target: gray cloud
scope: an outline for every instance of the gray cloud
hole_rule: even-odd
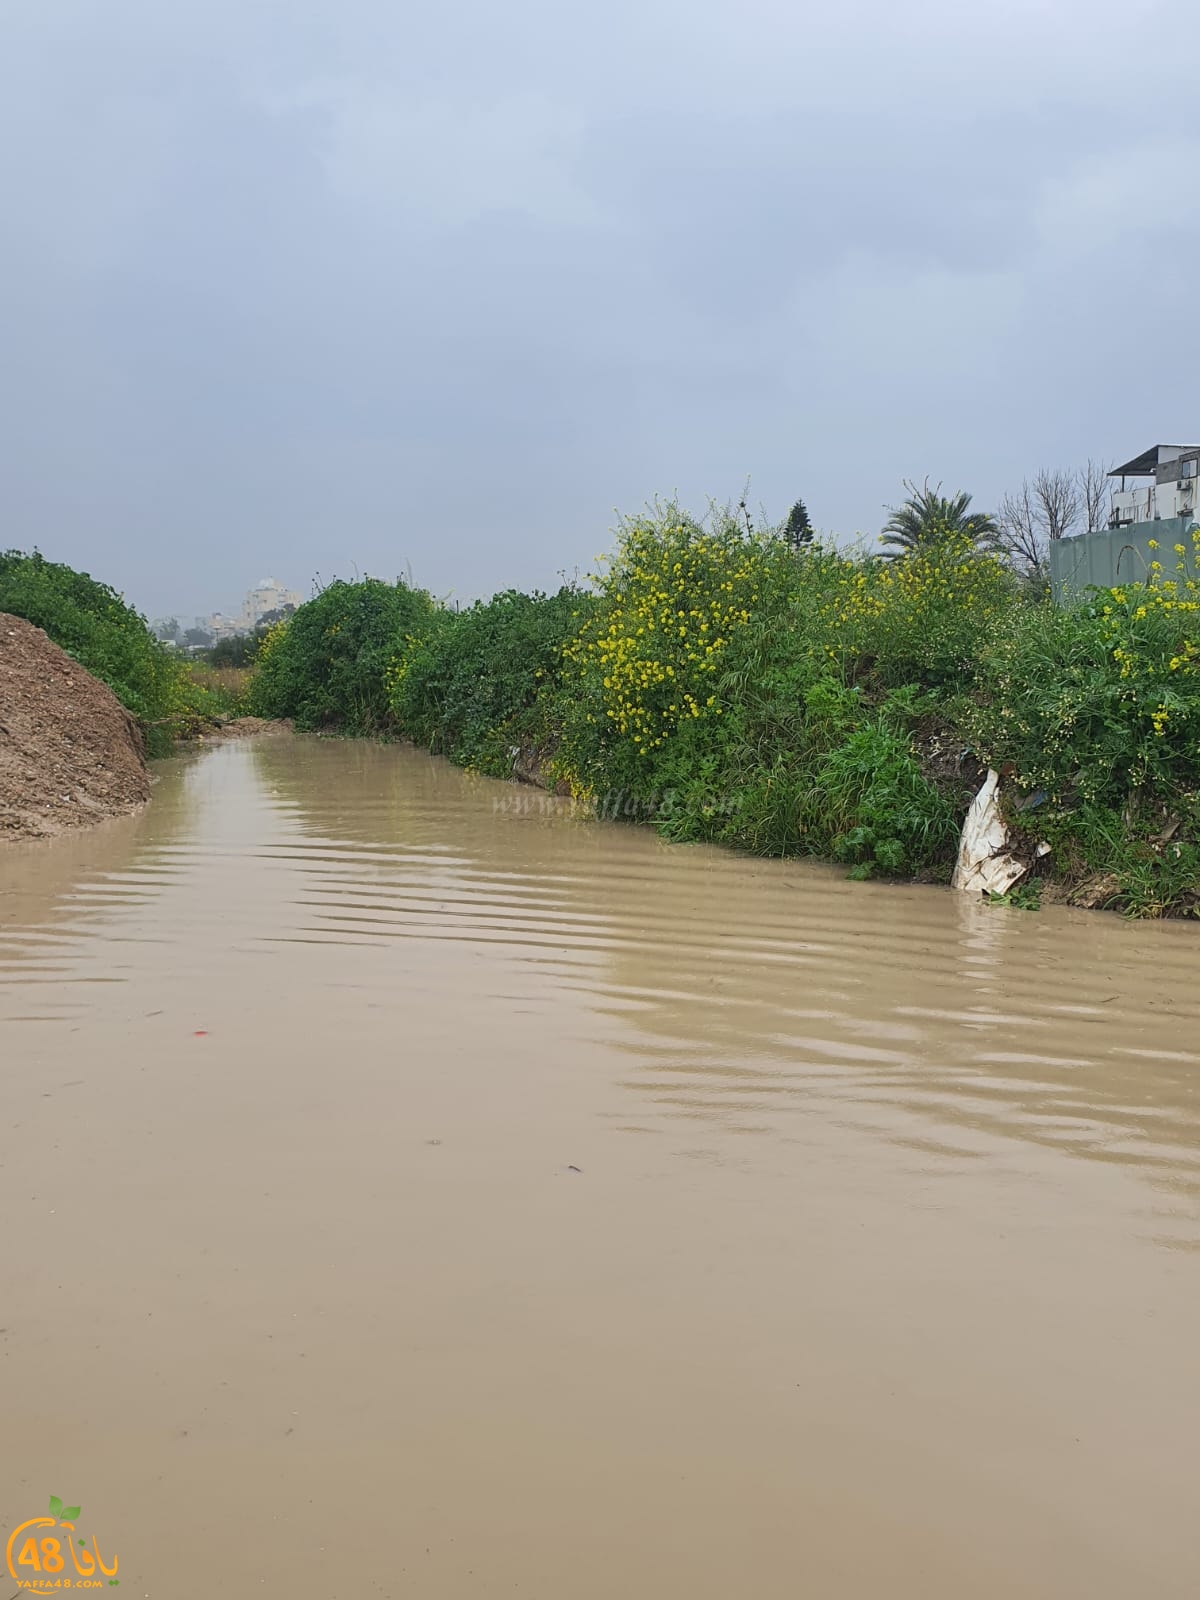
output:
[[[693,503],[742,488],[777,512],[802,492],[820,525],[847,534],[877,526],[902,477],[931,475],[989,502],[1035,466],[1139,449],[1161,435],[1196,434],[1194,292],[1200,159],[1182,0],[908,5],[856,0],[832,10],[757,0],[646,0],[587,7],[467,3],[419,11],[374,1],[62,0],[54,6],[10,4],[0,71],[0,231],[8,310],[0,392],[5,537],[108,575],[151,612],[216,606],[268,569],[302,587],[315,572],[412,570],[439,593],[553,582],[604,546],[614,510],[675,489]]]

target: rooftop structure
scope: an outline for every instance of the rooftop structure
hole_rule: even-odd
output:
[[[1195,515],[1200,498],[1197,493],[1197,481],[1200,476],[1200,445],[1160,445],[1154,446],[1114,469],[1108,476],[1121,482],[1112,494],[1110,527],[1116,528],[1138,523]],[[1129,486],[1128,479],[1151,481]]]

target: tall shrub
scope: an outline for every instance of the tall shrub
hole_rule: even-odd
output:
[[[576,792],[585,793],[616,783],[638,792],[654,787],[655,758],[685,723],[721,716],[716,687],[732,637],[749,624],[772,573],[794,559],[780,540],[752,538],[731,515],[717,511],[705,526],[671,505],[620,524],[616,554],[597,580],[598,603],[567,648],[564,675],[564,737],[558,765]]]
[[[444,611],[395,663],[390,674],[390,704],[398,727],[416,741],[463,764],[503,777],[511,773],[513,748],[527,742],[552,743],[556,733],[546,717],[535,715],[540,702],[546,708],[559,688],[565,647],[595,603],[592,597],[568,585],[552,596],[507,591],[458,613]]]
[[[430,595],[399,580],[393,583],[371,578],[355,582],[336,580],[270,632],[260,647],[256,673],[250,689],[250,709],[264,717],[292,718],[301,730],[335,725],[347,733],[376,734],[391,725],[387,680],[389,668],[402,649],[406,638],[427,628],[436,609]]]

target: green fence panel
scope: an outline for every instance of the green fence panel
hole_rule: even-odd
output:
[[[1183,560],[1188,578],[1197,576],[1196,554],[1191,535],[1195,524],[1190,516],[1139,523],[1061,540],[1050,544],[1050,568],[1053,593],[1057,603],[1066,604],[1090,586],[1107,588],[1147,579],[1154,559],[1160,561],[1163,578],[1177,578],[1177,564]],[[1184,553],[1182,558],[1176,547],[1182,545]]]

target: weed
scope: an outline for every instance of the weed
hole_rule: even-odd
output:
[[[1002,893],[988,891],[985,897],[986,903],[996,905],[1004,905],[1023,910],[1036,911],[1041,909],[1042,883],[1037,879],[1030,879],[1016,885],[1009,891]]]

